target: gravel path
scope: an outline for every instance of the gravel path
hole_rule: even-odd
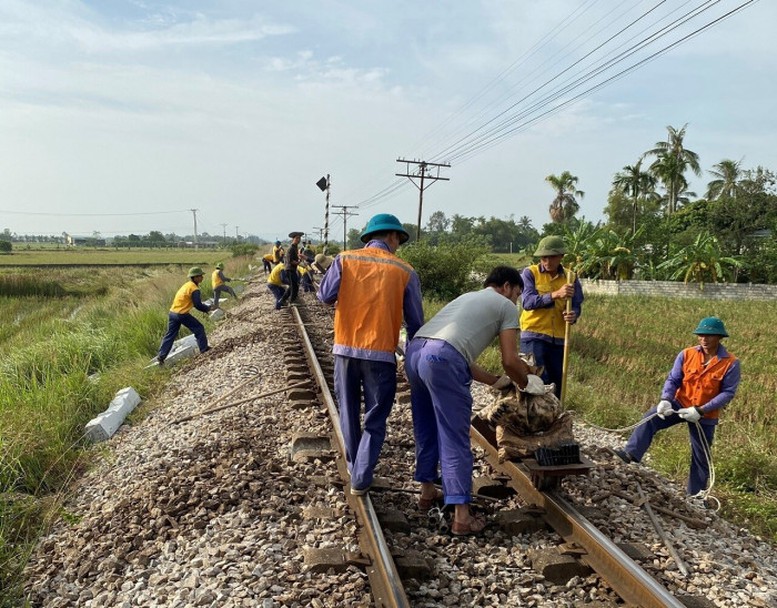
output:
[[[341,571],[315,572],[305,566],[305,551],[316,547],[358,552],[357,531],[341,490],[331,480],[337,478],[335,464],[326,458],[297,462],[290,458],[290,441],[299,432],[325,435],[330,421],[320,403],[303,408],[281,393],[178,424],[176,420],[219,404],[216,399],[242,382],[248,383],[223,403],[260,395],[290,384],[284,371],[297,341],[288,311],[275,312],[261,276],[230,311],[228,319],[209,335],[213,350],[178,367],[164,395],[140,424],[123,427],[107,444],[98,463],[78,484],[63,518],[41,542],[28,565],[26,590],[33,607],[233,607],[372,606],[366,574],[354,564]],[[774,547],[723,521],[714,512],[687,505],[681,489],[643,466],[619,465],[605,447],[619,445],[621,438],[577,425],[574,433],[597,466],[588,478],[565,478],[561,489],[599,527],[619,542],[642,546],[650,557],[642,564],[675,595],[706,596],[709,607],[777,606],[777,560]],[[373,492],[376,507],[401,512],[410,524],[409,531],[386,533],[396,552],[423,554],[433,569],[431,578],[406,582],[413,606],[618,606],[619,600],[596,575],[578,577],[563,585],[553,584],[532,569],[531,552],[563,542],[547,529],[511,537],[495,525],[483,537],[460,540],[439,532],[415,509],[415,497],[405,492]],[[393,487],[412,490],[412,428],[408,403],[399,402],[391,416],[385,451],[376,473]],[[691,572],[682,577],[643,511],[615,493],[634,496],[637,479],[653,502],[707,523],[705,530],[693,530],[682,520],[661,515],[663,525]],[[515,497],[488,508],[489,512],[525,506]],[[476,454],[476,475],[494,475],[480,454]],[[492,397],[486,388],[475,387],[476,400],[482,404]],[[316,305],[308,293],[304,302],[314,313]]]

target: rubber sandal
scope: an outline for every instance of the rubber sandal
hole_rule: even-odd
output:
[[[463,524],[454,520],[451,529],[451,533],[455,536],[462,536],[479,535],[485,529],[487,522],[483,515],[475,515],[470,517],[470,522]]]
[[[442,491],[436,489],[434,498],[426,498],[420,497],[418,503],[418,509],[423,512],[427,512],[433,507],[441,505],[444,498]]]

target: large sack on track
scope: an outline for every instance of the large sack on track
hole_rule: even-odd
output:
[[[574,441],[572,429],[572,415],[564,411],[546,431],[537,434],[525,435],[516,434],[510,427],[497,426],[496,433],[499,462],[533,457],[535,451],[539,448],[553,448],[565,443]]]
[[[546,385],[544,394],[535,395],[522,392],[513,387],[502,391],[495,391],[495,401],[480,411],[477,415],[495,428],[500,462],[509,459],[530,457],[539,447],[555,447],[562,443],[574,441],[572,430],[572,417],[564,412],[558,399],[553,392],[554,385]]]

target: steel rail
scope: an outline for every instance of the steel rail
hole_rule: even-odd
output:
[[[497,448],[476,426],[471,426],[471,437],[486,453],[486,458],[495,469],[507,475],[510,479],[509,485],[528,501],[544,509],[544,519],[568,542],[572,542],[583,548],[587,553],[581,558],[609,583],[615,592],[626,602],[644,608],[684,608],[683,604],[629,557],[623,551],[556,492],[541,492],[534,486],[526,469],[518,463],[509,461],[499,464]]]
[[[392,608],[409,608],[410,604],[395,565],[369,494],[354,497],[348,490],[350,477],[347,470],[344,441],[339,422],[339,414],[334,400],[297,307],[292,306],[291,310],[299,331],[309,364],[318,384],[330,418],[337,443],[338,454],[336,460],[337,467],[341,477],[346,482],[345,489],[346,497],[364,530],[359,539],[366,545],[365,549],[371,561],[367,569],[374,601],[377,606]]]

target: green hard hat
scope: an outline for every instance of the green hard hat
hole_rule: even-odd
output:
[[[215,265],[215,268],[220,270],[224,268],[224,264],[220,262]]]
[[[715,335],[723,337],[727,337],[729,336],[721,319],[714,317],[707,317],[702,319],[693,333],[697,335]]]
[[[360,238],[363,243],[368,243],[372,234],[380,232],[393,231],[400,233],[400,244],[404,243],[409,239],[409,235],[397,217],[391,214],[382,213],[374,216],[370,219]]]
[[[566,252],[566,247],[563,238],[559,236],[552,235],[543,238],[539,243],[534,255],[539,257],[559,255],[564,255]]]
[[[191,278],[198,276],[203,276],[204,274],[202,268],[198,267],[191,267],[188,273],[188,277]]]

